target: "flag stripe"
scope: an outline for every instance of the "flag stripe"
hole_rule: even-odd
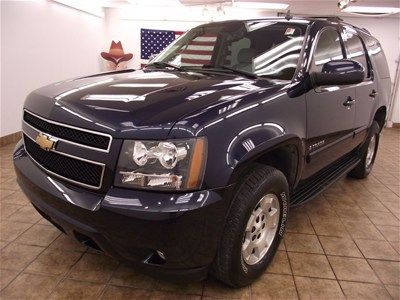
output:
[[[182,51],[182,54],[186,54],[203,55],[212,55],[213,53],[213,51],[209,51],[195,50],[191,50],[185,49],[187,50]]]
[[[208,37],[203,35],[203,36],[196,37],[193,41],[198,42],[215,42],[216,40],[216,36],[208,36]]]
[[[210,61],[212,57],[211,55],[202,55],[186,54],[186,53],[181,55],[182,59],[189,60],[187,59],[203,60]]]
[[[215,42],[210,42],[194,41],[194,40],[190,42],[191,45],[204,46],[214,46],[215,44]]]
[[[205,64],[203,63],[185,63],[183,62],[182,61],[181,66],[202,66]]]
[[[187,48],[183,51],[189,50],[200,51],[211,51],[211,53],[214,49],[214,46],[198,46],[189,44]]]
[[[204,59],[183,59],[182,57],[182,62],[183,62],[187,64],[200,64],[202,65],[207,64],[211,61],[210,60]]]
[[[181,64],[185,66],[190,65],[200,66],[208,64],[211,62],[213,52],[217,38],[217,36],[208,34],[209,35],[205,35],[199,36],[194,39],[190,41],[186,49],[181,52]]]

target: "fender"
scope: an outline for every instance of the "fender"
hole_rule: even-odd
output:
[[[227,154],[226,159],[227,164],[233,168],[246,156],[250,154],[251,156],[266,141],[279,137],[285,134],[285,130],[279,125],[275,123],[261,123],[249,127],[245,129],[240,132],[231,140],[227,149]]]
[[[230,166],[234,169],[231,176],[229,183],[235,183],[247,168],[260,157],[278,148],[286,146],[293,146],[296,150],[297,166],[295,173],[294,181],[291,185],[295,186],[298,182],[300,178],[301,171],[303,167],[304,161],[301,157],[304,157],[304,146],[302,141],[297,135],[283,133],[279,134],[270,128],[261,128],[255,132],[251,132],[248,134],[238,137],[232,144],[232,150],[226,155],[232,165]],[[254,148],[249,151],[243,150],[246,146],[242,143],[246,143],[250,138],[254,145]]]

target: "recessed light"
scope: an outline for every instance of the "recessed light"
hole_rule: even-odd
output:
[[[357,0],[340,0],[337,5],[338,5],[338,7],[342,10],[346,8],[351,2],[357,2]]]
[[[276,10],[286,10],[289,6],[288,4],[282,3],[275,3],[255,2],[236,2],[235,0],[234,5],[235,7],[253,9],[257,9]]]
[[[353,13],[377,15],[382,14],[393,14],[398,13],[400,12],[400,8],[394,7],[384,7],[364,6],[349,6],[343,9],[344,13],[345,12]]]
[[[348,6],[349,2],[349,0],[340,0],[338,3],[338,7],[342,10]]]

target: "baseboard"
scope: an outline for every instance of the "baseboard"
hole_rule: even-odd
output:
[[[394,128],[400,128],[400,123],[393,123],[392,126]]]
[[[10,144],[14,144],[20,140],[22,136],[22,135],[21,131],[14,133],[1,137],[0,138],[0,147],[2,147]]]

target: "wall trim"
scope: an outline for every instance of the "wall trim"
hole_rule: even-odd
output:
[[[392,126],[394,128],[400,128],[400,123],[393,123]]]
[[[14,144],[20,140],[22,136],[22,135],[21,131],[17,131],[19,132],[14,133],[4,136],[0,137],[0,147],[2,147],[10,144]]]

